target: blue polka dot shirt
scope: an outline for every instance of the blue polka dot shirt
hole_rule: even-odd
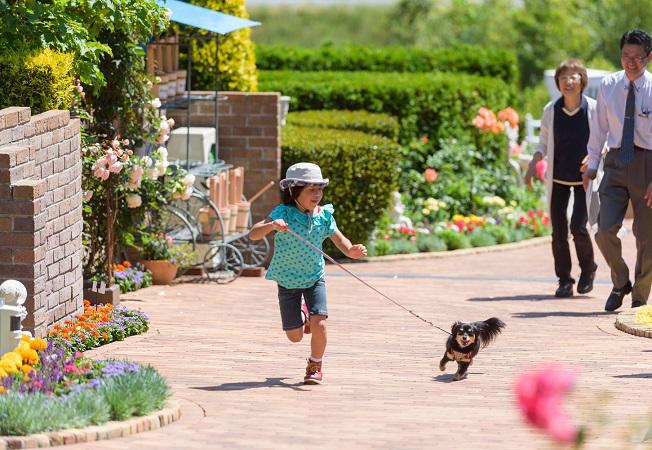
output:
[[[265,278],[275,281],[282,286],[288,289],[309,288],[324,276],[324,270],[325,264],[323,256],[305,243],[289,233],[283,232],[277,232],[274,241],[275,250]],[[337,230],[336,222],[333,216],[334,209],[331,204],[321,206],[318,212],[311,217],[292,206],[281,204],[272,210],[269,216],[271,220],[283,219],[288,225],[290,229],[320,249],[324,240],[333,235]]]

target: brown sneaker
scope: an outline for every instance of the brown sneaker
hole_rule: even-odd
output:
[[[306,368],[306,373],[304,377],[304,384],[310,385],[321,384],[322,380],[322,362],[315,362],[309,359],[308,360],[308,364]]]

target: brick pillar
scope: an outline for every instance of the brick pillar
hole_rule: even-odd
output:
[[[29,314],[22,326],[37,336],[43,336],[50,325],[83,312],[82,283],[82,253],[81,234],[83,227],[81,181],[82,170],[78,119],[71,120],[68,111],[49,111],[32,117],[29,108],[15,108],[0,109],[0,282],[11,278],[20,280],[27,288],[28,298],[25,304]]]

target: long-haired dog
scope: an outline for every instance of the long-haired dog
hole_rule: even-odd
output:
[[[497,318],[493,317],[484,321],[468,323],[456,322],[452,325],[451,335],[447,340],[445,353],[439,365],[441,371],[445,370],[446,364],[450,361],[456,361],[458,364],[458,369],[454,376],[454,381],[459,381],[466,377],[468,368],[472,363],[474,358],[478,353],[480,349],[485,347],[491,343],[498,335],[506,324]]]

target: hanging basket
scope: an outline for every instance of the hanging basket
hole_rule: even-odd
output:
[[[152,274],[153,284],[158,285],[166,285],[171,283],[175,279],[177,272],[177,265],[166,260],[143,260],[142,263],[148,271],[149,270]]]

